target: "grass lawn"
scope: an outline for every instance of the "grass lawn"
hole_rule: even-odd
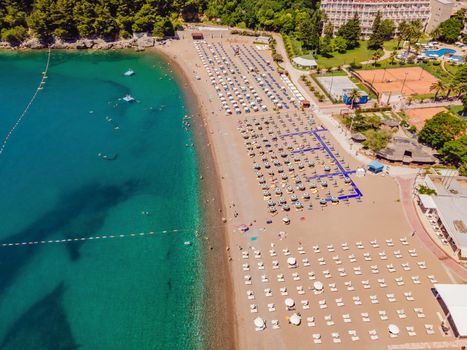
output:
[[[420,63],[419,66],[429,72],[434,76],[438,78],[443,81],[448,81],[451,77],[451,75],[447,73],[442,69],[441,65],[434,65],[432,61],[427,63]]]
[[[445,67],[448,72],[453,75],[457,73],[457,71],[463,66],[461,65],[451,64],[445,63],[444,67]]]
[[[453,106],[449,106],[447,107],[449,111],[458,115],[461,115],[461,113],[463,110],[463,106],[461,105],[457,105]]]
[[[385,41],[383,45],[383,46],[385,50],[390,51],[394,51],[392,50],[396,49],[398,41],[397,39],[391,39],[393,40]]]
[[[370,99],[376,100],[377,98],[375,94],[369,89],[364,85],[356,80],[356,78],[354,82],[354,79],[351,79],[355,84],[358,88],[365,92],[366,92]]]
[[[360,41],[360,46],[354,49],[346,51],[345,53],[332,52],[329,58],[318,54],[315,57],[319,67],[329,68],[336,67],[340,65],[350,64],[353,62],[357,63],[370,60],[375,50],[369,50],[367,47],[367,41]]]
[[[421,100],[430,99],[434,98],[435,94],[436,93],[430,93],[426,94],[422,94],[410,96],[411,99],[415,101]],[[441,92],[438,96],[442,96]]]
[[[348,76],[346,75],[348,74],[343,71],[337,71],[333,72],[328,72],[324,74],[319,74],[315,76],[323,77],[338,76]]]

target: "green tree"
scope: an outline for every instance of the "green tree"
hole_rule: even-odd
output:
[[[54,36],[65,40],[69,40],[77,37],[78,33],[75,21],[73,16],[74,2],[73,0],[58,0],[55,6],[55,10],[53,16],[53,21],[55,28],[53,32]]]
[[[397,37],[398,37],[397,48],[399,48],[401,47],[401,43],[405,36],[406,36],[408,29],[408,22],[404,20],[399,23],[399,24],[397,32],[398,32]]]
[[[395,29],[396,27],[394,21],[389,19],[384,19],[381,24],[380,28],[380,32],[382,36],[385,41],[389,40],[393,38],[395,33]]]
[[[467,135],[462,135],[459,139],[446,142],[440,150],[440,153],[444,162],[458,166],[462,164],[467,164]]]
[[[440,92],[444,92],[446,90],[446,86],[444,82],[441,80],[439,80],[435,82],[430,86],[430,91],[435,91],[435,94],[434,99],[436,100],[438,95]]]
[[[377,50],[383,46],[384,39],[382,35],[381,28],[382,22],[381,17],[381,13],[378,11],[373,22],[372,28],[371,32],[372,31],[368,41],[368,48],[373,50]]]
[[[86,0],[80,0],[76,2],[73,11],[73,16],[76,22],[77,29],[78,31],[78,35],[83,38],[92,36],[96,34],[94,26],[94,20],[96,15],[94,11],[94,6]]]
[[[316,32],[314,28],[314,22],[311,16],[307,14],[301,18],[297,24],[297,36],[302,42],[305,47],[311,49],[315,49],[320,45],[316,43],[317,36],[316,38]],[[319,41],[319,35],[318,38]]]
[[[323,33],[331,38],[333,37],[334,33],[334,27],[330,21],[327,21],[324,27],[324,31]]]
[[[44,40],[50,38],[54,29],[53,20],[53,15],[55,4],[52,0],[35,0],[32,11],[28,19],[28,23],[29,27],[39,39]]]
[[[110,7],[106,1],[102,0],[95,7],[96,18],[94,24],[95,31],[101,36],[107,39],[114,39],[118,31],[118,26],[111,12]]]
[[[22,26],[17,26],[12,28],[4,29],[1,34],[1,39],[9,43],[13,46],[16,46],[20,44],[27,36],[27,30]]]
[[[302,19],[297,28],[297,35],[301,40],[306,48],[313,50],[319,50],[320,41],[320,37],[322,30],[322,19],[323,13],[319,10],[315,10],[312,15]]]
[[[433,37],[438,40],[449,43],[453,43],[458,40],[466,22],[466,11],[464,8],[457,12],[457,13],[447,20],[442,22],[432,33]]]
[[[455,74],[451,80],[451,87],[457,91],[459,97],[463,95],[467,94],[467,65],[463,64]]]
[[[153,35],[159,37],[169,37],[174,36],[175,33],[174,28],[172,22],[168,19],[163,19],[161,18],[154,26]]]
[[[420,141],[436,149],[441,149],[446,142],[455,140],[466,133],[467,127],[467,121],[466,121],[455,115],[448,112],[440,112],[431,119],[426,122],[419,134],[419,141]]]
[[[357,13],[355,13],[354,17],[339,28],[337,35],[343,37],[347,42],[347,48],[352,49],[359,46],[359,41],[361,34],[361,30],[359,18]]]
[[[350,92],[349,97],[351,100],[351,109],[353,109],[354,105],[355,102],[360,99],[361,95],[360,91],[356,89],[354,89]]]
[[[467,163],[463,163],[465,164],[461,164],[458,170],[459,171],[459,175],[462,176],[467,176]]]
[[[331,45],[332,45],[333,50],[331,51],[336,51],[340,53],[344,53],[347,49],[347,40],[340,36],[336,36],[332,41]]]
[[[349,117],[345,117],[343,121],[345,126],[349,128],[352,124],[352,130],[359,132],[364,132],[370,129],[378,129],[381,125],[381,120],[379,116],[373,115],[366,115],[358,113],[358,109],[355,114],[353,114]]]
[[[397,51],[395,50],[391,52],[390,57],[390,64],[394,64],[395,59],[397,55]]]
[[[365,132],[366,139],[363,143],[363,146],[372,150],[375,152],[377,152],[386,147],[390,140],[391,140],[392,134],[390,130],[386,128],[382,128],[381,130],[377,130],[371,129]]]
[[[384,51],[380,49],[379,49],[375,51],[372,56],[373,62],[374,60],[373,65],[375,66],[377,61],[383,57],[384,53]]]
[[[404,40],[408,42],[407,51],[409,53],[412,45],[416,43],[419,40],[423,33],[423,25],[421,21],[419,20],[413,20],[415,21],[410,21],[406,27],[404,28],[404,32],[402,33],[403,37]]]
[[[144,4],[140,9],[134,16],[132,27],[133,32],[152,32],[154,28],[154,25],[156,21],[157,17],[155,9],[149,4]]]
[[[321,37],[320,44],[319,53],[324,56],[329,56],[329,55],[332,51],[331,38],[327,35],[323,36],[325,37]]]

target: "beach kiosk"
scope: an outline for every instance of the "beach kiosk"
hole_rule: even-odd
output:
[[[192,35],[192,39],[195,40],[204,40],[204,37],[202,32],[193,32]]]
[[[383,171],[384,167],[384,165],[378,161],[376,160],[372,160],[368,165],[369,170],[375,173],[379,173]]]

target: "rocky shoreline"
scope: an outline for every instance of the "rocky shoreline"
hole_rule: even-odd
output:
[[[166,40],[144,35],[140,37],[128,39],[123,39],[115,41],[106,41],[102,39],[79,39],[72,42],[55,39],[53,43],[47,44],[43,43],[36,38],[32,38],[16,46],[13,46],[7,42],[0,41],[0,49],[43,49],[49,47],[53,49],[73,49],[84,50],[88,49],[97,50],[125,49],[132,48],[138,51],[143,51],[147,48],[165,44]]]

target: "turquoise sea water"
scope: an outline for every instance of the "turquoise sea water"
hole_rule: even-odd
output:
[[[182,118],[188,112],[180,89],[167,62],[152,54],[120,53],[75,53],[53,52],[47,82],[26,116],[12,135],[0,159],[0,243],[62,239],[106,234],[113,235],[181,228],[196,228],[200,217],[197,161],[194,148],[185,146],[193,143],[191,134],[182,128]],[[201,275],[200,252],[192,231],[143,237],[133,237],[36,246],[0,247],[0,349],[176,349],[197,348],[201,345],[199,301]],[[43,51],[30,53],[0,53],[0,137],[2,141],[28,102],[40,81],[48,53]],[[120,99],[129,93],[139,101],[130,105]],[[119,155],[116,160],[103,160],[97,154]],[[131,67],[136,73],[132,78],[122,74]],[[194,241],[194,246],[183,246],[186,240]]]

